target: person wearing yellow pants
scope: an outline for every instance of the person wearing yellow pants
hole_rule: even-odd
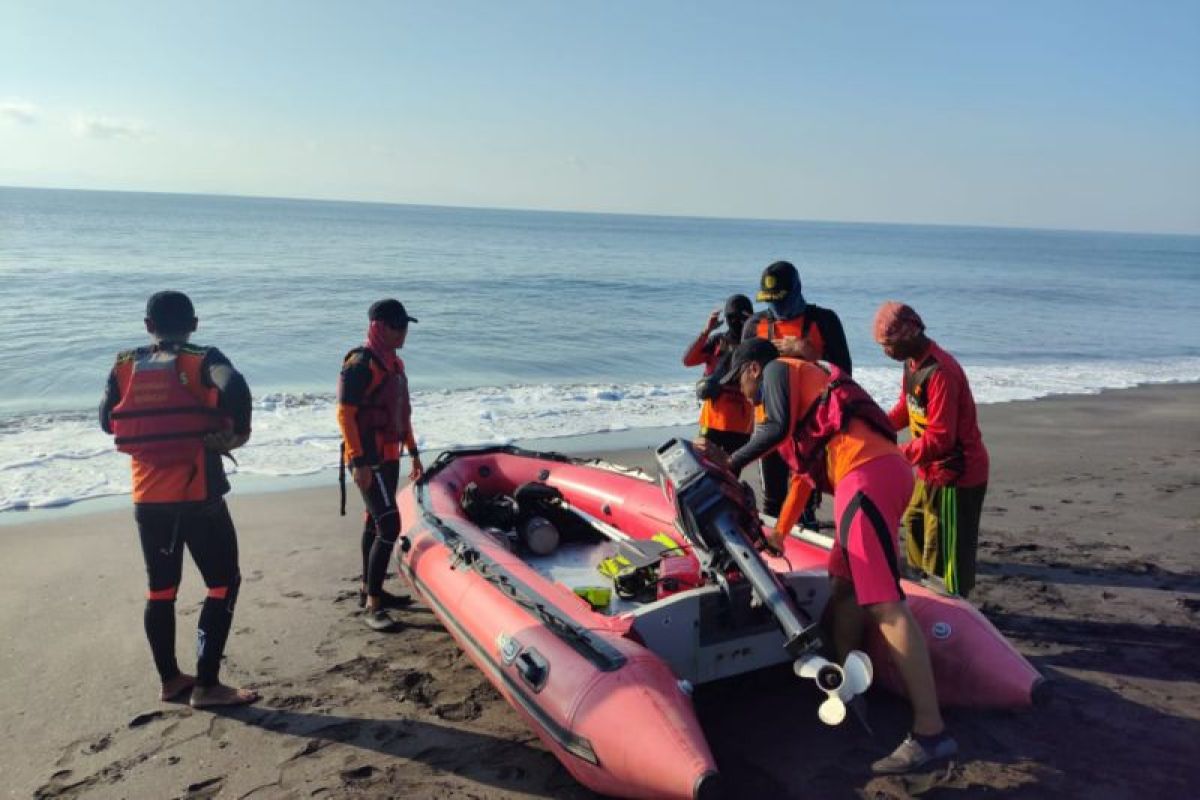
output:
[[[904,455],[916,467],[918,480],[903,519],[908,564],[942,579],[948,591],[966,597],[975,585],[979,525],[987,484],[990,461],[978,426],[976,406],[966,375],[956,360],[925,334],[925,325],[917,312],[905,304],[892,301],[882,304],[875,317],[874,338],[887,356],[904,364],[901,394],[888,416],[896,430],[908,428],[912,438],[900,447]]]

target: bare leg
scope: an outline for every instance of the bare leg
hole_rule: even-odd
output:
[[[878,626],[888,645],[894,662],[900,670],[914,713],[913,732],[922,736],[935,736],[945,729],[938,704],[931,663],[924,638],[906,603],[902,601],[871,604],[866,610]]]
[[[852,583],[841,578],[831,576],[831,595],[827,612],[833,635],[833,642],[839,663],[844,662],[850,651],[861,647],[866,616],[862,608],[858,605],[853,589]]]

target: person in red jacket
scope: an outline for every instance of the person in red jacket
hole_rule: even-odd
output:
[[[748,441],[754,425],[753,407],[736,388],[722,386],[720,382],[724,375],[733,351],[742,340],[743,326],[753,313],[752,303],[746,295],[734,294],[727,299],[722,313],[727,326],[726,331],[713,333],[721,324],[722,310],[712,311],[703,330],[683,356],[683,366],[691,367],[703,365],[705,369],[704,376],[697,389],[701,405],[699,428],[701,437],[732,453]]]
[[[882,305],[875,316],[874,337],[887,356],[904,364],[900,398],[888,414],[896,431],[907,427],[912,437],[900,449],[917,470],[918,480],[904,518],[907,563],[942,578],[948,591],[967,597],[975,583],[979,524],[988,481],[989,459],[977,422],[976,406],[966,375],[957,361],[925,334],[925,325],[915,310],[904,304],[890,300]]]

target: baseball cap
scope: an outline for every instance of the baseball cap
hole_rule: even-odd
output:
[[[186,294],[176,291],[159,291],[149,297],[146,304],[146,316],[154,325],[158,332],[169,334],[191,332],[195,313],[194,306]]]
[[[795,289],[800,289],[801,283],[796,267],[788,261],[776,261],[765,268],[760,279],[760,289],[755,298],[759,301],[773,302],[785,299]]]
[[[732,383],[738,379],[743,368],[750,363],[756,363],[764,365],[779,357],[779,352],[775,345],[767,339],[755,337],[742,342],[733,352],[728,370],[720,382],[723,386]]]
[[[397,300],[389,298],[375,302],[370,307],[368,315],[370,321],[381,321],[395,328],[405,327],[409,322],[418,322],[417,319],[408,315],[403,304]]]

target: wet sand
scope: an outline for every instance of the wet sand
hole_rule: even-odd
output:
[[[0,527],[0,618],[6,646],[0,658],[0,793],[15,797],[226,797],[593,798],[577,785],[460,651],[431,614],[420,606],[399,614],[409,627],[399,636],[370,633],[356,616],[359,515],[337,517],[337,487],[231,497],[239,532],[244,582],[224,672],[228,680],[257,686],[265,697],[258,706],[217,714],[156,701],[156,680],[140,625],[144,575],[129,509]],[[870,777],[866,765],[898,742],[907,724],[906,704],[880,691],[869,695],[873,737],[851,722],[831,730],[816,721],[814,696],[782,669],[753,682],[731,681],[697,690],[697,708],[719,764],[739,797],[961,797],[1176,798],[1200,793],[1200,385],[1152,387],[983,407],[980,413],[994,468],[982,525],[979,585],[972,599],[1057,687],[1048,706],[1021,713],[948,712],[964,753],[954,767],[911,779]],[[180,594],[178,636],[181,663],[187,663],[204,586],[189,561]],[[620,463],[649,466],[649,447],[597,454]]]

